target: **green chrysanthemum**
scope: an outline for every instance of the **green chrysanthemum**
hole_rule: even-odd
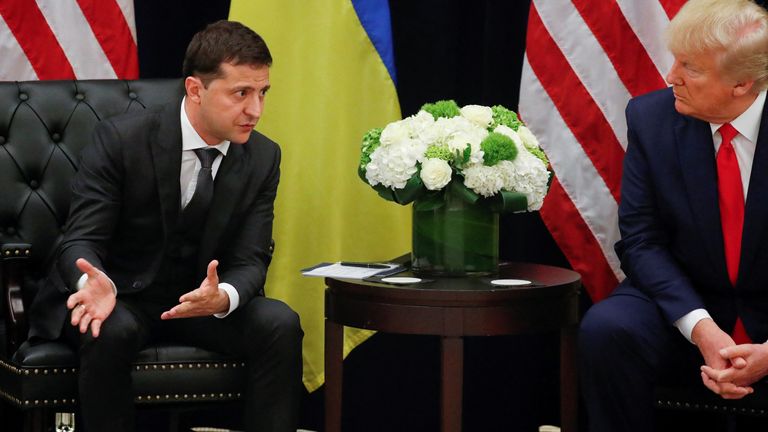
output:
[[[380,138],[383,128],[373,128],[367,132],[363,137],[361,145],[361,149],[360,168],[364,170],[367,165],[371,160],[370,156],[380,145]]]
[[[460,109],[454,100],[442,100],[434,103],[430,103],[424,104],[420,109],[433,115],[436,121],[439,117],[450,118],[460,115]]]
[[[503,160],[513,160],[516,158],[518,151],[513,141],[510,137],[499,133],[492,132],[481,142],[480,146],[484,153],[484,165],[489,166],[493,166]]]
[[[491,126],[488,130],[492,130],[500,125],[504,125],[516,131],[522,123],[514,112],[500,105],[496,105],[491,108],[493,121]]]
[[[430,145],[427,149],[425,153],[425,157],[429,159],[441,159],[447,161],[451,161],[454,157],[451,152],[447,145]]]

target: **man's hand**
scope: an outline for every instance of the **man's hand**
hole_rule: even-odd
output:
[[[723,348],[719,352],[722,358],[728,361],[733,358],[741,358],[745,360],[746,364],[743,368],[737,368],[733,367],[722,370],[717,370],[705,365],[701,369],[710,379],[718,383],[725,382],[730,382],[738,386],[748,386],[768,375],[768,345],[764,344],[744,344]]]
[[[694,327],[691,337],[703,356],[706,366],[715,371],[723,371],[730,368],[737,369],[743,369],[747,364],[743,357],[737,356],[726,358],[719,353],[721,349],[735,346],[733,339],[719,328],[711,318],[701,319]],[[701,372],[702,381],[707,388],[725,399],[739,399],[753,392],[753,388],[746,386],[741,386],[729,381],[718,382],[705,373]]]
[[[200,287],[179,297],[179,304],[168,311],[162,313],[161,319],[187,318],[192,317],[207,316],[228,311],[229,307],[229,298],[225,291],[218,288],[219,281],[216,269],[218,265],[218,260],[213,260],[208,265],[206,278],[202,282]]]
[[[85,333],[90,325],[91,331],[94,338],[99,336],[101,326],[106,318],[110,315],[116,305],[116,296],[112,284],[107,275],[82,258],[76,261],[77,268],[88,276],[84,287],[69,297],[66,304],[68,309],[72,310],[71,317],[71,324],[79,328],[80,333]]]

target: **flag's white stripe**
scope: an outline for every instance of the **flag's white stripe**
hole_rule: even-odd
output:
[[[75,0],[36,0],[39,7],[72,67],[78,79],[112,79],[117,77],[81,9]]]
[[[554,104],[531,68],[526,55],[523,65],[520,99],[520,111],[528,126],[537,137],[548,156],[560,183],[598,242],[608,263],[618,280],[623,280],[624,276],[620,268],[620,262],[612,246],[620,239],[618,227],[618,209],[617,204],[610,191],[574,136],[563,120]]]
[[[137,40],[135,20],[135,16],[134,5],[133,0],[116,0],[117,3],[122,12],[129,27],[133,40],[137,45]]]
[[[612,63],[599,43],[570,0],[535,0],[534,2],[545,27],[555,42],[566,57],[568,62],[606,118],[621,146],[626,150],[627,142],[627,131],[624,110],[631,95],[622,82]]]
[[[37,80],[38,78],[29,60],[8,26],[4,18],[0,14],[0,53],[2,53],[2,59],[0,62],[0,80],[4,81],[21,80]]]
[[[673,56],[668,52],[663,36],[663,30],[669,25],[669,19],[666,12],[658,1],[617,0],[618,5],[633,30],[662,77],[666,76],[673,63]]]

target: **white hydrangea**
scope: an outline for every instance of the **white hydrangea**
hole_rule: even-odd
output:
[[[505,190],[518,192],[526,195],[529,211],[536,211],[540,209],[548,189],[549,172],[543,162],[526,150],[521,150],[514,161],[501,161],[496,165],[502,176]]]
[[[495,166],[491,167],[480,164],[474,164],[465,168],[463,172],[465,178],[464,182],[465,186],[477,193],[485,197],[489,197],[494,195],[500,191],[505,185],[505,179],[501,171]]]
[[[492,111],[490,107],[477,105],[467,105],[460,109],[461,115],[465,118],[484,129],[486,129],[491,123],[493,119],[492,115]]]
[[[426,188],[430,190],[440,190],[451,181],[452,170],[449,164],[445,160],[434,158],[429,158],[424,161],[421,167],[420,176]]]
[[[423,156],[426,149],[425,146],[398,143],[400,144],[391,144],[387,146],[381,145],[371,154],[371,160],[366,168],[366,179],[371,186],[382,184],[387,187],[398,189],[404,188],[406,183],[417,172],[417,164]],[[418,142],[410,139],[406,142]]]

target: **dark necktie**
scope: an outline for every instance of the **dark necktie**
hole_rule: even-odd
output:
[[[213,196],[214,184],[212,172],[212,166],[215,159],[219,155],[219,150],[215,148],[201,148],[194,151],[201,163],[201,167],[198,173],[196,188],[192,198],[184,209],[183,213],[185,222],[188,227],[195,227],[202,226],[206,216]]]
[[[744,195],[740,171],[732,140],[738,133],[730,123],[724,123],[719,130],[722,138],[722,142],[716,156],[718,179],[718,195],[726,263],[727,270],[731,284],[735,286],[737,281],[740,258],[741,245],[744,217]],[[732,336],[737,344],[750,343],[749,337],[746,333],[741,319],[738,317]]]

